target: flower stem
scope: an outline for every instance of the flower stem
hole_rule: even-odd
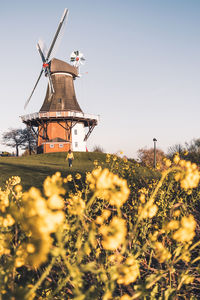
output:
[[[57,257],[53,257],[51,262],[43,273],[42,275],[34,286],[29,291],[25,296],[25,300],[27,300],[31,299],[31,297],[42,283],[48,275],[50,272],[55,262],[56,258]]]

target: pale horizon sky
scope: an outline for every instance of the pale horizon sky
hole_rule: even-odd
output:
[[[1,61],[0,78],[1,82],[0,89],[1,108],[0,129],[0,134],[11,128],[24,128],[19,116],[39,111],[46,93],[47,79],[43,76],[26,111],[24,111],[24,104],[29,96],[41,69],[41,60],[36,48],[37,40],[42,38],[49,47],[65,7],[69,12],[66,29],[58,50],[55,57],[69,62],[69,58],[72,51],[79,50],[84,53],[87,62],[81,69],[83,76],[75,81],[75,86],[78,102],[85,113],[100,115],[100,123],[94,130],[89,138],[88,147],[90,151],[97,145],[102,147],[106,152],[115,153],[121,149],[128,157],[136,158],[137,150],[144,147],[149,148],[153,147],[153,137],[157,139],[157,147],[166,152],[169,147],[175,144],[189,142],[194,138],[199,138],[200,84],[200,1],[196,0],[123,0],[107,0],[48,1],[2,0],[0,4]],[[6,146],[0,145],[0,151],[4,150]]]

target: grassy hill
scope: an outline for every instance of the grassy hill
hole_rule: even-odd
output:
[[[69,174],[75,175],[76,173],[80,173],[83,177],[87,171],[91,171],[94,167],[94,160],[98,160],[106,168],[106,153],[88,152],[74,152],[74,156],[73,167],[71,168],[68,167],[68,162],[65,160],[67,153],[62,153],[58,152],[56,153],[42,154],[36,155],[17,157],[0,157],[0,168],[1,172],[0,179],[0,188],[5,184],[6,180],[12,176],[20,176],[22,185],[24,190],[29,189],[32,185],[42,190],[43,183],[46,177],[56,173],[57,171],[61,172],[62,177],[65,177]],[[152,178],[158,177],[160,173],[144,167],[140,166],[135,166],[135,174],[133,175],[135,183],[138,183],[138,185],[145,186],[145,181]],[[135,163],[130,161],[130,164]]]
[[[41,189],[44,179],[49,175],[51,175],[58,171],[62,173],[63,178],[69,174],[75,174],[78,172],[82,174],[93,169],[94,166],[93,161],[97,159],[104,162],[106,158],[106,154],[100,153],[90,152],[74,152],[74,156],[73,167],[69,168],[66,160],[65,160],[67,153],[53,153],[36,155],[17,157],[0,157],[0,168],[1,172],[0,181],[0,186],[2,187],[8,178],[12,176],[20,176],[22,180],[22,184],[25,190],[32,186],[37,187]]]

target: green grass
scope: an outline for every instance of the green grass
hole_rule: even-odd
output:
[[[73,167],[71,168],[68,167],[68,162],[65,160],[67,153],[53,153],[36,155],[17,157],[0,157],[0,168],[1,172],[0,181],[0,185],[1,187],[5,184],[6,180],[12,176],[20,176],[22,181],[22,185],[25,190],[29,189],[32,185],[42,190],[43,183],[46,177],[53,174],[58,171],[61,172],[63,178],[69,174],[76,174],[77,172],[83,175],[86,172],[92,170],[94,166],[93,161],[97,159],[97,160],[105,162],[106,154],[101,153],[89,152],[74,152],[74,156]]]
[[[22,185],[24,190],[28,190],[32,185],[42,190],[43,183],[46,177],[54,174],[58,171],[61,172],[62,177],[65,177],[69,174],[75,175],[76,173],[80,173],[84,179],[85,173],[92,170],[94,167],[94,160],[98,160],[105,167],[107,166],[106,162],[106,154],[102,153],[94,152],[74,152],[74,156],[73,167],[71,168],[68,167],[68,163],[65,159],[68,153],[57,152],[57,153],[42,154],[36,155],[17,157],[0,157],[0,168],[1,172],[0,181],[0,187],[3,187],[7,179],[13,176],[20,176]],[[133,176],[135,183],[139,186],[145,186],[146,182],[150,179],[159,177],[159,173],[144,167],[140,166],[135,167],[135,173]],[[133,162],[128,162],[131,164],[136,164]]]

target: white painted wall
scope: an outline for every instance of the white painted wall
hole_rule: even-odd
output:
[[[81,151],[85,152],[86,150],[86,142],[84,141],[85,133],[84,124],[82,123],[77,123],[72,129],[72,150],[75,151]]]

